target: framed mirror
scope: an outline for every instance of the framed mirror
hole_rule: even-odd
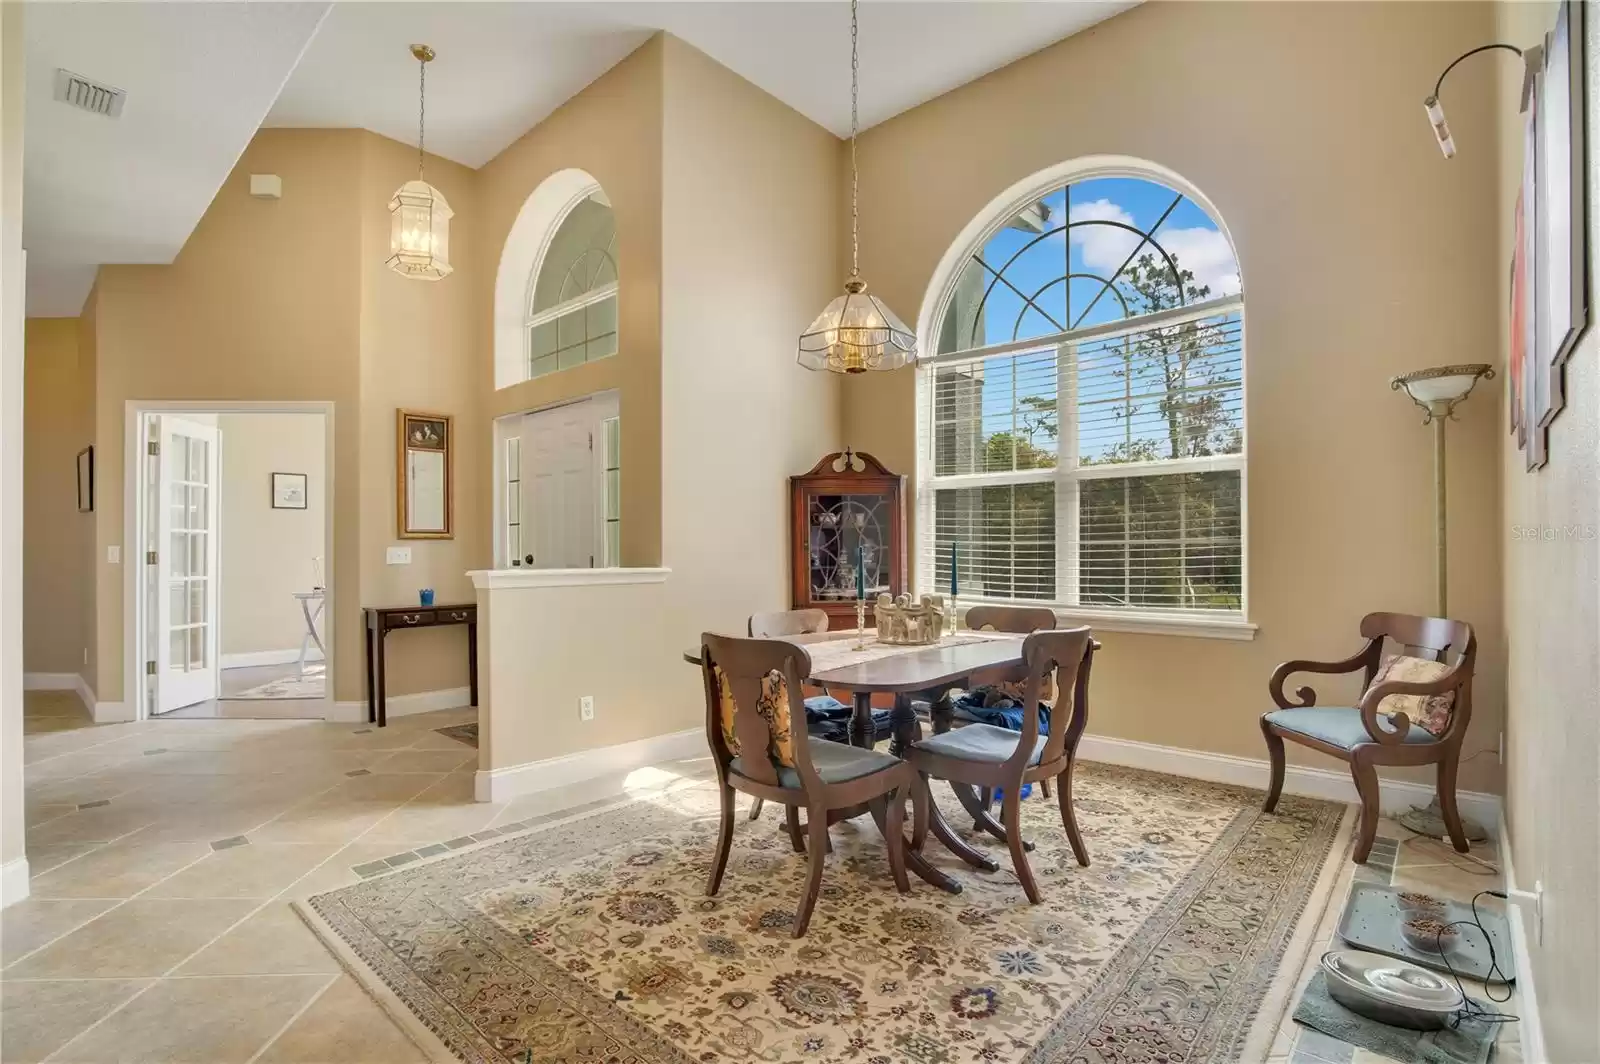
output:
[[[452,538],[453,492],[452,473],[453,419],[448,415],[398,410],[397,471],[398,538]]]

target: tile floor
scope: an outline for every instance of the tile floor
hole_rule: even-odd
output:
[[[266,683],[297,676],[297,666],[291,663],[282,665],[256,666],[224,669],[219,672],[219,697],[159,715],[161,720],[216,718],[251,719],[265,718],[282,719],[320,719],[325,709],[320,685],[313,698],[238,699],[233,696]]]
[[[288,1064],[421,1061],[422,1055],[301,922],[289,902],[541,819],[706,772],[704,763],[679,764],[504,803],[475,803],[471,797],[477,751],[432,730],[475,719],[471,708],[398,718],[387,728],[293,720],[172,720],[93,726],[71,692],[29,692],[26,697],[27,820],[32,896],[0,914],[0,1058],[7,1064],[120,1061]],[[1385,820],[1373,862],[1352,874],[1464,898],[1499,881],[1499,876]],[[1270,1059],[1287,1064],[1369,1064],[1382,1059],[1283,1020]],[[1331,906],[1303,977],[1330,939],[1342,902]],[[1520,1062],[1515,1031],[1503,1036],[1496,1060]],[[1494,862],[1493,844],[1474,850],[1475,857]]]

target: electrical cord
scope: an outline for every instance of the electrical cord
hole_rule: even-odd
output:
[[[1482,924],[1477,908],[1478,899],[1486,895],[1506,900],[1507,896],[1503,891],[1487,890],[1476,893],[1469,903],[1472,914],[1471,920],[1464,919],[1444,924],[1445,928],[1474,926],[1483,937],[1489,952],[1489,968],[1483,980],[1485,997],[1493,1004],[1500,1004],[1510,1000],[1514,991],[1505,971],[1500,967],[1492,938]],[[1435,938],[1435,949],[1439,954],[1463,999],[1462,1007],[1451,1020],[1451,1028],[1457,1028],[1462,1021],[1470,1018],[1489,1024],[1520,1023],[1520,1017],[1512,1014],[1495,1012],[1486,1009],[1467,993],[1460,974],[1456,971],[1441,940],[1444,931],[1439,931]],[[1504,997],[1495,997],[1492,986],[1495,979],[1506,988]]]

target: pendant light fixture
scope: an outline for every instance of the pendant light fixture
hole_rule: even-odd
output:
[[[876,296],[870,295],[859,271],[859,229],[857,149],[859,72],[857,0],[851,0],[851,121],[850,144],[851,182],[851,272],[844,286],[846,293],[834,299],[798,340],[798,363],[810,369],[846,373],[898,369],[916,359],[916,336]]]
[[[391,216],[391,252],[387,262],[390,268],[406,277],[429,280],[441,279],[453,271],[449,261],[449,225],[453,212],[441,193],[423,180],[425,116],[425,65],[436,57],[434,50],[426,44],[414,44],[409,49],[419,63],[419,95],[418,178],[401,186],[388,203]]]

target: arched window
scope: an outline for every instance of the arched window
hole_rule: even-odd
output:
[[[526,322],[528,378],[536,377],[617,353],[617,316],[618,274],[616,262],[616,225],[611,205],[597,184],[570,204],[551,234],[543,255],[529,279]]]
[[[1010,191],[972,223],[945,259],[924,305],[923,343],[930,352],[919,370],[919,586],[947,591],[955,556],[960,598],[1044,601],[1090,617],[1100,612],[1243,620],[1245,602],[1243,296],[1233,244],[1197,192],[1158,168],[1118,161],[1064,166]]]

